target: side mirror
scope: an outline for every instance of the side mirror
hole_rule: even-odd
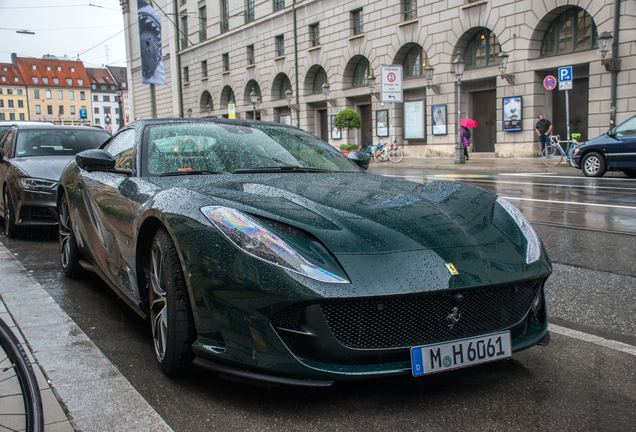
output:
[[[614,127],[615,128],[611,128],[607,131],[607,135],[611,137],[615,137],[616,135],[616,128]]]
[[[368,169],[370,163],[371,157],[370,155],[359,151],[352,151],[347,158],[363,169]]]
[[[115,166],[116,161],[111,154],[104,150],[96,149],[90,149],[78,153],[75,157],[76,162],[79,167],[89,172],[98,171],[111,171]]]

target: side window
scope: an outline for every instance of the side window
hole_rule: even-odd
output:
[[[134,154],[135,134],[135,129],[129,129],[118,134],[104,149],[114,157],[116,161],[115,167],[125,169],[132,169],[132,163]]]
[[[8,158],[12,158],[14,156],[12,155],[13,145],[14,132],[15,131],[11,130],[5,135],[4,134],[4,138],[1,144],[4,155]]]
[[[636,136],[636,117],[633,118],[618,126],[616,130],[616,135],[619,136]]]

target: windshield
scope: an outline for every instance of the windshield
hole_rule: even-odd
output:
[[[47,129],[39,129],[35,130],[19,130],[16,149],[16,157],[49,156],[65,156],[74,155],[81,151],[91,149],[97,148],[111,136],[107,132],[98,130],[73,130],[65,129],[61,130]]]
[[[147,138],[143,153],[143,174],[153,176],[168,173],[195,171],[218,172],[229,172],[284,167],[297,167],[313,170],[356,172],[361,171],[355,164],[349,161],[338,151],[318,138],[301,130],[273,125],[244,125],[201,123],[151,126],[147,132]]]

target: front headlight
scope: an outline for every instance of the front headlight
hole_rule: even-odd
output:
[[[57,182],[48,180],[33,178],[20,178],[19,180],[21,188],[25,190],[33,190],[37,191],[53,189],[57,184]]]
[[[497,202],[501,207],[505,209],[515,222],[526,239],[527,240],[526,263],[528,264],[538,261],[541,255],[541,242],[536,232],[530,223],[520,211],[520,210],[501,197],[497,197]]]
[[[305,276],[318,281],[332,283],[348,283],[350,282],[323,269],[312,264],[299,254],[286,243],[269,230],[260,225],[247,215],[237,210],[225,207],[215,206],[207,206],[200,209],[207,219],[235,246],[251,256]]]

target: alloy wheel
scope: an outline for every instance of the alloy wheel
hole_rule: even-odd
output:
[[[70,239],[71,241],[70,233],[68,205],[62,196],[58,228],[59,235],[60,257],[63,268],[68,268],[70,261],[70,256],[71,252],[70,247]]]
[[[597,156],[591,156],[586,159],[584,168],[587,173],[591,175],[595,175],[599,172],[600,166],[600,161]]]
[[[155,351],[156,356],[159,362],[163,362],[166,356],[168,329],[167,331],[168,321],[168,313],[167,308],[166,293],[162,285],[165,281],[162,274],[163,270],[164,260],[163,254],[159,244],[155,239],[151,249],[150,276],[150,292],[152,297],[150,306],[152,329]]]

